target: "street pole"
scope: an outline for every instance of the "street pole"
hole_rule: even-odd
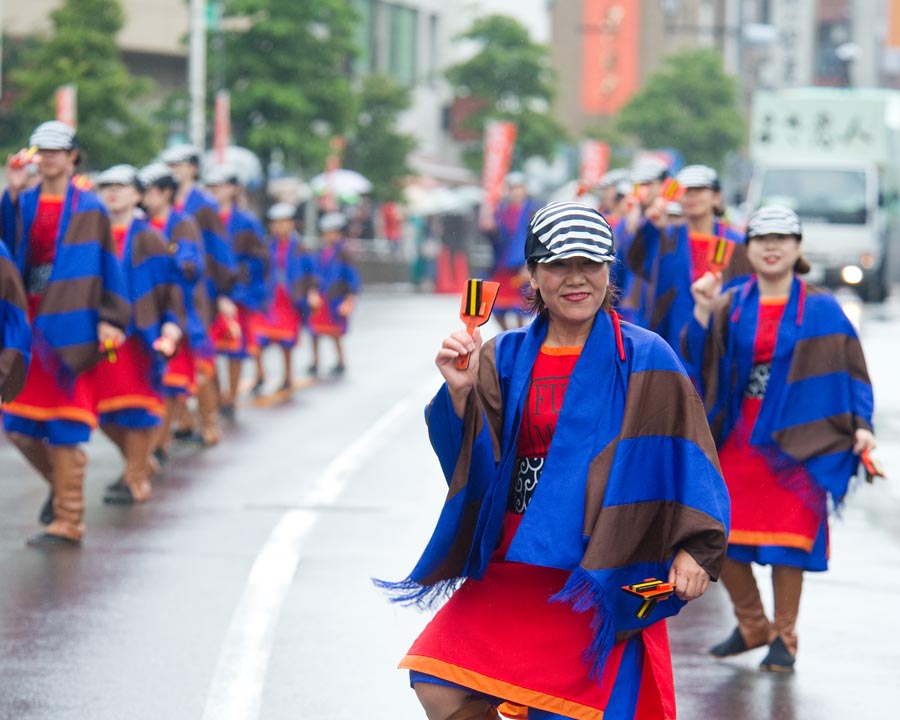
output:
[[[189,122],[189,141],[203,152],[205,148],[206,69],[206,0],[190,0],[189,82],[190,113]]]

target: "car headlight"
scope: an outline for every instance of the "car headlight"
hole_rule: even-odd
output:
[[[842,268],[841,275],[842,280],[849,285],[855,285],[860,283],[863,278],[863,272],[861,268],[855,265],[847,265]]]

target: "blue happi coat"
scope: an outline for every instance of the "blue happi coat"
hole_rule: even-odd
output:
[[[19,272],[4,242],[0,239],[0,402],[12,401],[23,389],[31,354],[32,334],[27,315],[27,301]]]
[[[219,215],[219,207],[214,197],[195,186],[186,197],[181,211],[190,215],[195,219],[201,231],[205,256],[205,271],[207,294],[213,305],[216,299],[221,295],[230,295],[237,276],[237,262],[233,250],[226,237],[226,232]],[[214,319],[210,316],[207,321]]]
[[[70,181],[64,198],[57,237],[55,257],[48,277],[40,278],[40,291],[44,296],[37,315],[33,320],[34,349],[63,385],[72,382],[74,376],[95,365],[102,357],[98,351],[97,324],[103,320],[125,331],[131,316],[124,279],[115,252],[108,215],[98,197],[91,191],[77,187]],[[28,293],[37,282],[31,262],[29,238],[39,202],[41,185],[20,193],[15,204],[6,192],[2,201],[2,224],[4,237],[8,240]]]
[[[269,254],[264,241],[265,233],[259,221],[250,213],[233,206],[230,212],[226,229],[227,237],[236,261],[237,269],[237,278],[230,294],[231,299],[247,308],[259,312],[263,312],[271,299],[266,282],[269,259]]]
[[[636,599],[623,591],[622,586],[654,577],[666,580],[674,554],[683,547],[715,578],[724,559],[730,505],[700,400],[671,349],[655,335],[601,311],[572,373],[541,477],[505,559],[571,571],[570,579],[554,600],[571,604],[575,610],[593,612],[595,638],[587,652],[598,674],[615,640],[679,611],[684,603],[673,596],[660,604],[649,619],[638,620]],[[540,316],[530,327],[503,333],[482,348],[477,386],[469,395],[464,419],[457,416],[445,384],[427,409],[429,434],[450,489],[429,545],[409,577],[400,583],[380,583],[399,601],[427,605],[456,588],[465,578],[482,578],[500,538],[515,461],[519,428],[529,390],[532,368],[547,332],[547,320]]]

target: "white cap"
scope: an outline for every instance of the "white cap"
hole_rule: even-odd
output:
[[[138,177],[136,168],[127,164],[117,164],[103,171],[96,179],[96,185],[100,186],[109,185],[136,186],[138,183]]]
[[[679,185],[686,188],[706,188],[715,190],[719,190],[719,181],[716,171],[711,167],[704,165],[690,165],[685,167],[677,174],[676,179]]]
[[[75,129],[59,121],[47,121],[38,126],[33,132],[29,140],[29,146],[36,147],[40,150],[70,150],[77,147]]]
[[[286,202],[279,202],[270,207],[267,213],[267,218],[270,220],[293,220],[296,213],[296,209],[294,205]]]
[[[639,162],[633,166],[631,173],[632,180],[636,184],[646,184],[658,180],[663,180],[666,176],[668,172],[668,167],[664,161],[653,158],[649,158]]]
[[[196,146],[189,144],[178,144],[164,150],[161,157],[162,162],[169,164],[184,163],[191,162],[189,163],[199,164],[200,156],[200,151]]]
[[[223,165],[216,165],[209,168],[204,174],[204,181],[207,186],[215,186],[229,184],[239,185],[240,183],[237,171],[231,165],[225,164]]]
[[[668,215],[681,216],[683,215],[683,208],[680,202],[673,201],[669,201],[666,206],[666,211]]]
[[[520,172],[510,172],[505,179],[505,185],[509,188],[516,186],[521,186],[523,187],[527,185],[527,180],[525,175]]]
[[[167,179],[174,181],[174,177],[170,168],[165,163],[157,162],[146,166],[138,172],[138,178],[142,185],[147,187],[156,183],[162,180]]]
[[[319,228],[321,232],[336,231],[343,229],[346,223],[346,218],[342,213],[336,212],[327,212],[319,219]]]

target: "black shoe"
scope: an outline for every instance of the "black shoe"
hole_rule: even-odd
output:
[[[220,406],[219,411],[220,416],[223,420],[231,422],[235,421],[236,411],[235,406],[229,404]]]
[[[795,657],[789,653],[781,637],[777,637],[769,647],[769,652],[760,664],[760,670],[769,672],[792,673],[794,670]]]
[[[40,512],[39,521],[42,525],[49,525],[55,518],[55,514],[53,508],[53,504],[54,496],[51,490]]]
[[[153,454],[159,464],[161,471],[167,465],[169,458],[168,454],[163,448],[159,447],[154,450]]]
[[[264,390],[265,380],[261,378],[257,380],[257,381],[252,388],[251,392],[254,396],[258,396],[262,394],[263,390]]]
[[[313,364],[308,367],[307,371],[308,375],[315,377],[318,373],[318,366],[314,364]]]
[[[344,375],[345,371],[345,365],[336,365],[331,369],[330,374],[334,377],[340,377]]]
[[[191,429],[178,429],[173,432],[173,438],[177,440],[184,441],[192,439],[194,435],[194,431]]]
[[[105,504],[114,505],[133,505],[135,500],[129,487],[123,484],[119,489],[108,488],[103,499]]]
[[[751,649],[746,644],[738,628],[735,628],[732,634],[724,641],[710,648],[708,652],[715,657],[721,658],[740,654]]]
[[[105,489],[108,491],[119,491],[127,486],[124,485],[124,475],[120,475],[115,482],[108,484]]]
[[[46,549],[69,547],[75,548],[80,546],[80,542],[67,537],[44,532],[31,537],[26,541],[26,545],[30,547]]]
[[[291,391],[293,389],[293,385],[292,381],[285,380],[282,384],[279,390],[283,392],[287,391]]]

